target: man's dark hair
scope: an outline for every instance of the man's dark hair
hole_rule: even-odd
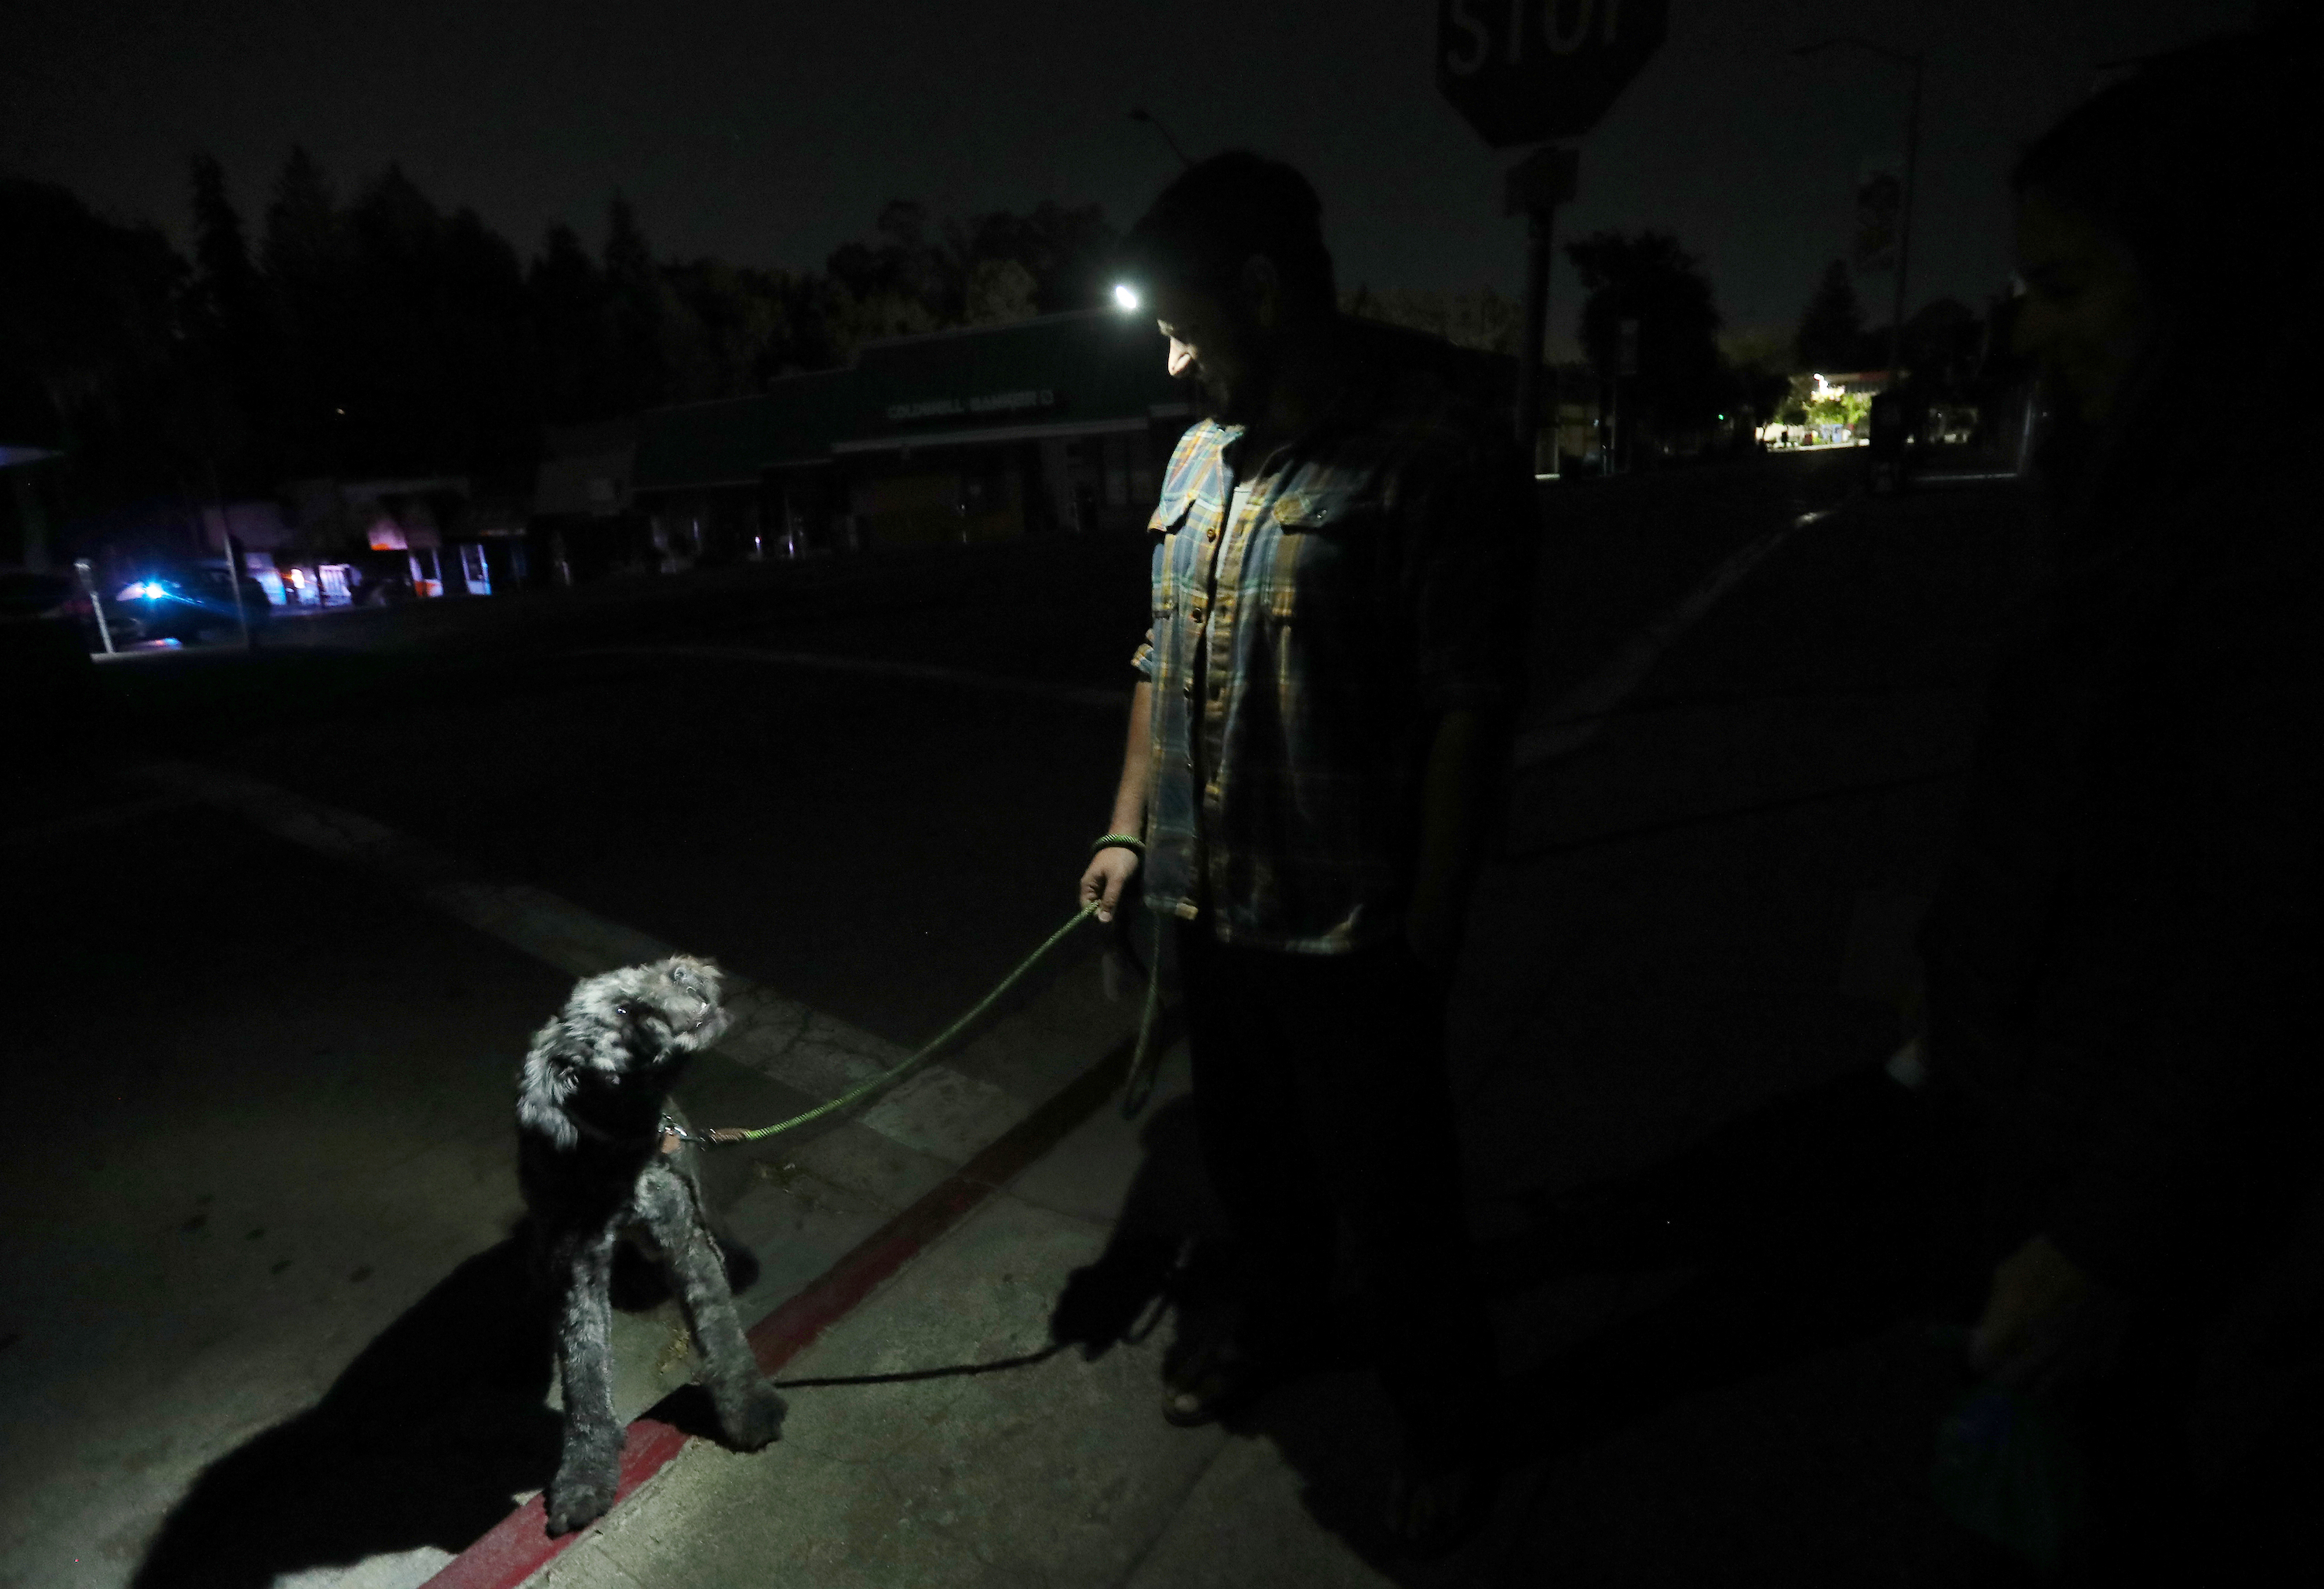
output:
[[[2093,95],[2028,148],[2013,171],[2013,185],[2087,217],[2129,248],[2166,319],[2179,325],[2286,314],[2306,298],[2307,250],[2295,242],[2316,151],[2316,116],[2301,83],[2316,66],[2312,32],[2288,25],[2209,40],[2141,63],[2132,74]]]
[[[1333,308],[1336,302],[1333,263],[1322,238],[1319,199],[1309,182],[1289,165],[1240,149],[1218,154],[1190,167],[1164,190],[1124,239],[1118,260],[1130,279],[1157,282],[1230,298],[1247,260],[1262,254],[1273,263],[1286,297],[1316,307]]]
[[[2237,415],[2223,445],[2260,448],[2263,471],[2290,454],[2292,429],[2316,406],[2307,360],[2323,332],[2308,248],[2297,241],[2318,164],[2318,119],[2308,101],[2316,69],[2315,29],[2302,17],[2202,42],[2147,60],[2087,99],[2031,145],[2013,171],[2013,187],[2085,218],[2120,243],[2136,263],[2156,319],[2157,340],[2114,421],[2117,440],[2100,454],[2097,433],[2080,429],[2070,409],[2056,415],[2036,456],[2060,502],[2080,501],[2080,522],[2101,527],[2153,484],[2156,459],[2175,455],[2187,416]],[[2215,442],[2204,467],[2227,474]]]

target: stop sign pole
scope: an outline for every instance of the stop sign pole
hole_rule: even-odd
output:
[[[1539,474],[1538,440],[1541,427],[1543,354],[1546,338],[1548,296],[1555,206],[1574,197],[1578,173],[1578,151],[1571,146],[1545,145],[1508,172],[1505,194],[1505,214],[1523,213],[1527,218],[1527,245],[1515,416],[1516,440]],[[1551,472],[1560,469],[1557,450],[1553,448]]]
[[[1593,126],[1666,37],[1668,0],[1439,0],[1436,69],[1439,89],[1493,149],[1543,144],[1508,173],[1505,208],[1527,217],[1527,261],[1515,423],[1519,445],[1530,453],[1537,447],[1541,412],[1541,379],[1554,208],[1576,191],[1577,152],[1551,141],[1577,139]]]

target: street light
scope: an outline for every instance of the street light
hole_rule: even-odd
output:
[[[1896,50],[1852,36],[1844,35],[1794,49],[1794,56],[1805,57],[1832,47],[1844,46],[1860,49],[1911,69],[1912,76],[1905,137],[1904,187],[1893,305],[1889,355],[1890,381],[1901,381],[1901,333],[1904,318],[1915,180],[1918,129],[1924,58],[1919,53]]]

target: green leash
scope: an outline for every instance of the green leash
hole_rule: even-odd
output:
[[[666,1146],[674,1141],[720,1145],[766,1140],[851,1106],[895,1084],[935,1057],[987,1013],[1099,908],[1096,901],[1084,905],[973,1007],[907,1059],[892,1068],[808,1111],[775,1124],[755,1129],[728,1128],[693,1132],[667,1118],[661,1122]],[[1155,1069],[1150,1053],[1159,1002],[1158,950],[1160,931],[1157,925],[1157,964],[1149,969],[1148,986],[1124,1105],[1125,1117],[1134,1115],[1151,1094]]]

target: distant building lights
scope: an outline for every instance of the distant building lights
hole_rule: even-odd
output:
[[[1140,295],[1134,288],[1126,283],[1117,283],[1112,290],[1113,300],[1118,308],[1128,312],[1134,312],[1139,309],[1141,301]]]

